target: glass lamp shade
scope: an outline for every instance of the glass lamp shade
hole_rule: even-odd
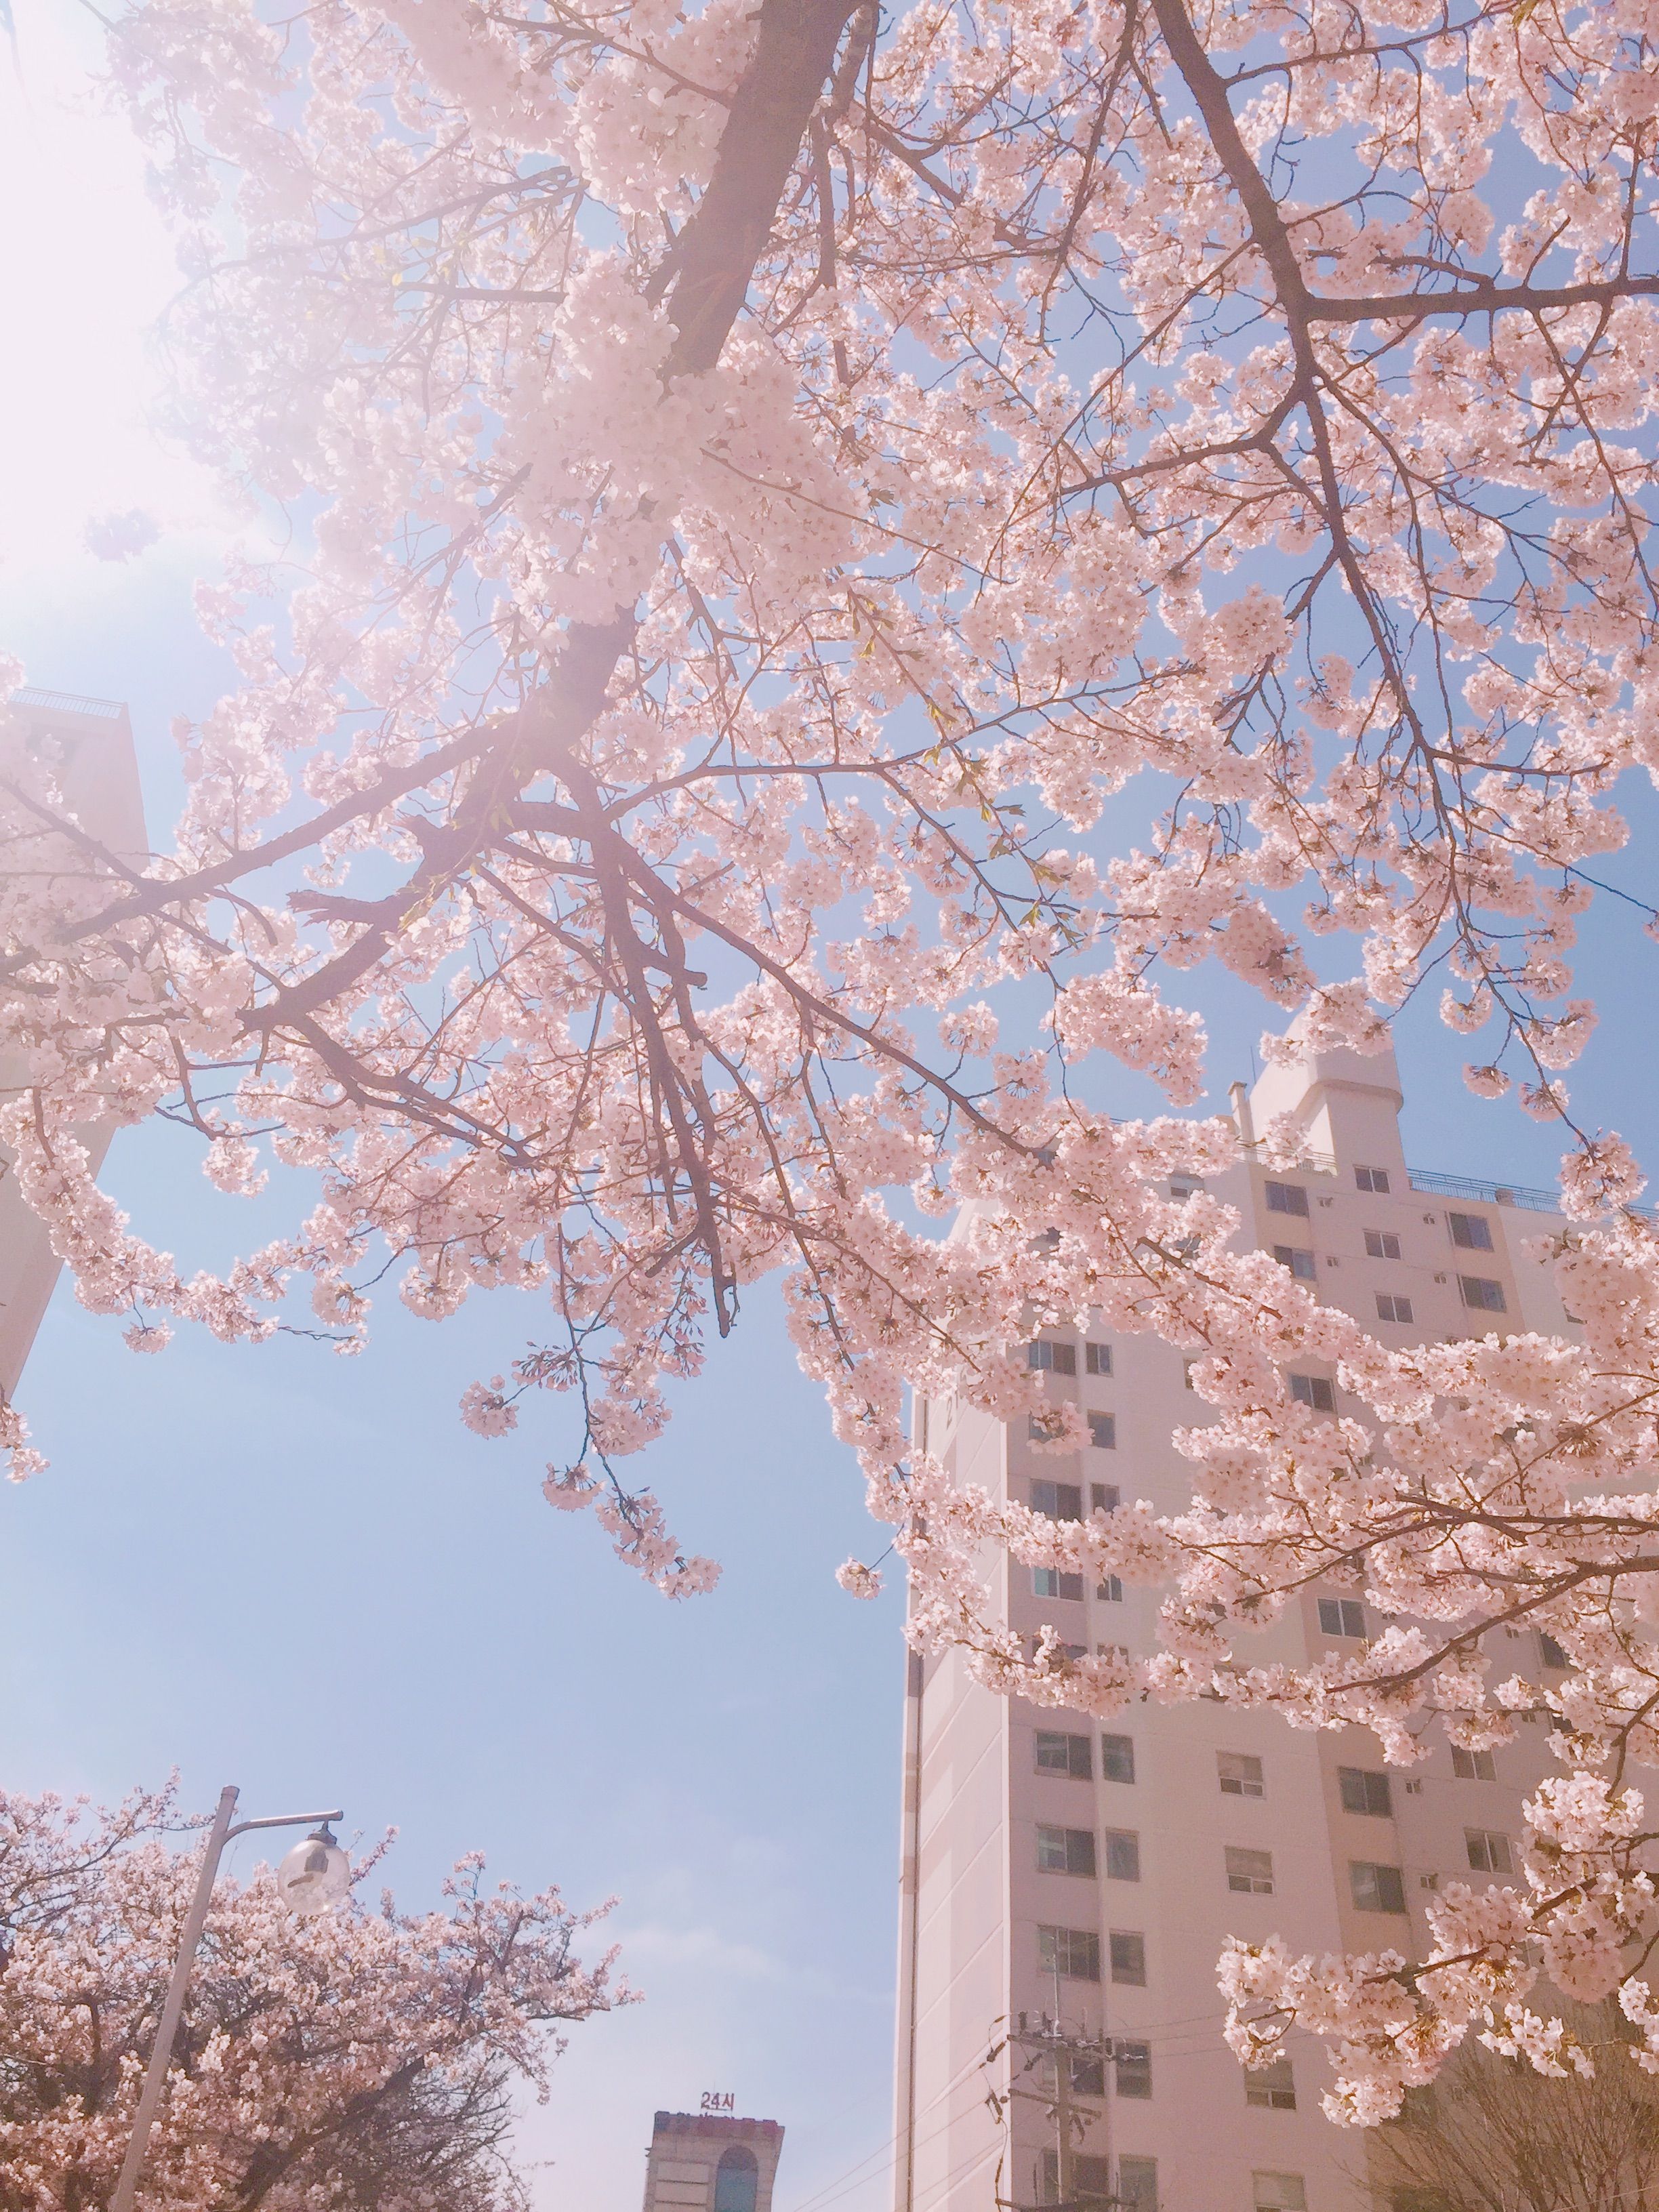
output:
[[[325,1825],[285,1855],[277,1869],[276,1879],[280,1893],[289,1910],[304,1917],[326,1911],[348,1896],[352,1884],[349,1857]]]

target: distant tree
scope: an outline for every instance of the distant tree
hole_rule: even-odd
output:
[[[1612,2004],[1565,2012],[1571,2040],[1564,2044],[1561,2073],[1546,2076],[1518,2060],[1467,2045],[1446,2066],[1433,2087],[1408,2098],[1403,2118],[1370,2138],[1370,2174],[1380,2212],[1659,2212],[1659,2084],[1631,2061],[1631,2031]],[[1586,2074],[1571,2062],[1575,2051],[1589,2057],[1595,2071]]]
[[[153,2139],[142,2200],[161,2212],[517,2212],[528,2200],[505,2148],[516,2100],[526,2087],[544,2097],[548,2064],[563,2045],[550,2028],[629,2000],[611,1976],[614,1951],[585,1969],[571,1944],[600,1913],[572,1914],[553,1890],[529,1899],[483,1883],[481,1858],[468,1857],[446,1886],[447,1910],[414,1917],[356,1906],[301,1920],[289,1912],[269,1872],[217,1886],[176,2043],[174,2069]],[[106,2204],[118,2172],[198,1860],[165,1840],[179,1826],[170,1791],[135,1795],[113,1813],[0,1794],[0,2212],[93,2212]]]

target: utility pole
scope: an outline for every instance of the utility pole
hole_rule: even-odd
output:
[[[1078,2116],[1073,2106],[1073,2066],[1079,2059],[1093,2061],[1103,2069],[1112,2061],[1115,2046],[1110,2036],[1068,2033],[1057,2006],[1054,2016],[1021,2014],[1001,2044],[993,2045],[992,2057],[999,2048],[1010,2047],[1027,2055],[1015,2078],[1053,2066],[1053,2087],[1036,2091],[1012,2085],[1006,2096],[1008,2102],[1039,2096],[1047,2107],[1054,2129],[1055,2198],[1043,2204],[1041,2212],[1110,2212],[1117,2202],[1115,2196],[1103,2197],[1091,2192],[1085,2200],[1077,2195],[1076,2168]],[[1012,2204],[999,2194],[998,2204],[1009,2206],[1009,2212],[1028,2212],[1016,2199]],[[1000,2111],[1003,2098],[993,2097],[994,2107]],[[1107,2154],[1108,2145],[1102,2140],[1101,2154]]]

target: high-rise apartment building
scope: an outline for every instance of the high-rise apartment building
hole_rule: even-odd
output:
[[[1059,2202],[1182,2212],[1370,2212],[1364,2138],[1326,2122],[1319,2106],[1329,2065],[1309,2039],[1270,2072],[1244,2075],[1224,2044],[1215,1966],[1225,1936],[1280,1935],[1297,1952],[1426,1948],[1425,1905],[1438,1882],[1507,1875],[1518,1846],[1521,1800],[1547,1766],[1547,1729],[1536,1717],[1495,1753],[1456,1753],[1440,1739],[1425,1765],[1388,1770],[1370,1732],[1297,1733],[1272,1716],[1207,1705],[1134,1706],[1107,1724],[994,1696],[950,1652],[910,1661],[906,1719],[897,2067],[896,2212],[979,2212]],[[1412,1169],[1401,1152],[1395,1060],[1335,1050],[1272,1069],[1234,1101],[1244,1139],[1285,1111],[1304,1129],[1312,1164],[1291,1172],[1242,1164],[1209,1186],[1240,1211],[1245,1235],[1395,1346],[1518,1328],[1571,1333],[1549,1268],[1520,1248],[1562,1224],[1547,1195]],[[1065,1518],[1134,1498],[1178,1510],[1190,1484],[1170,1432],[1203,1415],[1178,1351],[1152,1338],[1050,1331],[1031,1350],[1049,1392],[1079,1401],[1091,1443],[1071,1461],[1030,1450],[1023,1436],[966,1408],[930,1402],[917,1416],[960,1477]],[[1032,1632],[1048,1622],[1073,1646],[1153,1649],[1156,1592],[1025,1567],[999,1557],[992,1565],[1012,1626]],[[1375,1626],[1353,1591],[1313,1591],[1249,1648],[1251,1661],[1299,1662],[1354,1647]],[[1316,1407],[1343,1408],[1330,1371],[1312,1362],[1291,1386]],[[1515,1665],[1534,1678],[1562,1657],[1548,1639],[1516,1633]],[[1060,2094],[1083,2127],[1062,2154],[1054,2109]]]
[[[22,722],[29,745],[50,759],[67,807],[88,835],[138,866],[147,857],[145,829],[131,731],[126,707],[118,702],[27,689],[0,708],[8,722]],[[39,1218],[24,1206],[9,1171],[9,1156],[0,1146],[0,1401],[12,1394],[52,1294],[60,1266]],[[106,1152],[112,1132],[108,1126],[88,1125],[77,1132],[97,1165]],[[0,1053],[0,1097],[6,1096],[18,1073]],[[66,875],[83,865],[66,839],[59,860]]]

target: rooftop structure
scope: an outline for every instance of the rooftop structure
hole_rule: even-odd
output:
[[[771,2212],[774,2182],[785,2131],[778,2122],[725,2115],[657,2112],[648,2156],[644,2212]]]

